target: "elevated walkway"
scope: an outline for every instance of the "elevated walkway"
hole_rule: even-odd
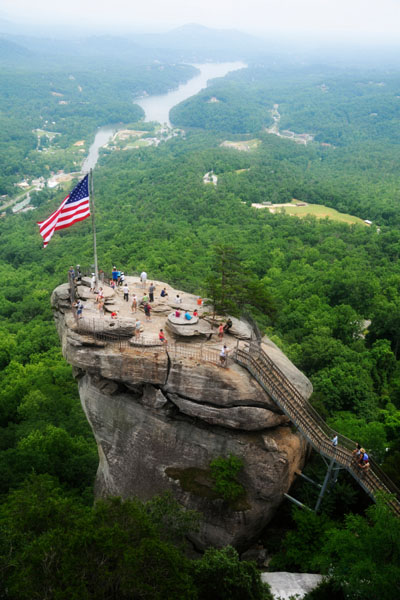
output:
[[[238,341],[237,347],[230,353],[228,362],[233,360],[248,371],[292,422],[317,452],[329,462],[328,471],[320,497],[317,503],[316,510],[328,483],[335,480],[339,468],[346,469],[370,497],[375,500],[376,493],[381,491],[394,495],[389,504],[396,515],[400,516],[400,491],[374,460],[369,459],[370,467],[368,471],[362,471],[354,460],[352,452],[356,446],[355,442],[336,432],[328,426],[277,365],[262,349],[257,342],[245,343]],[[117,325],[114,332],[112,324],[103,322],[98,318],[84,318],[75,324],[74,331],[103,345],[113,343],[117,344],[121,352],[142,352],[150,348],[154,351],[168,354],[170,358],[186,358],[213,363],[219,365],[220,342],[209,341],[205,343],[190,345],[171,340],[168,346],[160,345],[158,338],[158,329],[165,324],[165,315],[160,314],[160,324],[155,318],[154,331],[147,331],[132,343],[131,339],[132,331],[122,331]],[[75,288],[70,280],[71,304],[75,297]],[[333,447],[332,438],[338,435],[338,445]],[[125,309],[131,317],[136,316],[130,313],[127,302]],[[125,319],[124,315],[121,320],[122,325]]]
[[[330,473],[334,464],[347,470],[355,479],[360,486],[375,500],[376,493],[380,491],[388,493],[395,497],[388,502],[396,515],[400,516],[400,491],[374,461],[370,459],[370,469],[362,472],[354,460],[352,452],[356,445],[353,441],[339,434],[329,427],[311,405],[298,391],[279,368],[262,349],[258,344],[252,343],[243,348],[237,348],[232,357],[238,364],[247,369],[280,408],[290,419],[317,452],[330,461]],[[336,434],[338,438],[338,445],[334,447],[331,440]]]

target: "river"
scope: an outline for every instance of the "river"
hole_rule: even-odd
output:
[[[148,96],[135,99],[135,103],[142,107],[145,112],[145,121],[154,121],[171,126],[169,119],[169,113],[172,107],[178,104],[184,100],[196,94],[207,86],[207,82],[211,79],[224,76],[228,73],[239,69],[248,67],[245,63],[238,61],[234,62],[193,64],[201,72],[186,83],[182,84],[176,89],[164,94]],[[117,126],[105,126],[98,129],[94,141],[90,147],[88,155],[82,166],[82,173],[86,173],[96,165],[99,155],[100,148],[106,144],[117,130]]]
[[[114,133],[118,129],[114,126],[109,126],[104,126],[99,128],[95,136],[95,139],[90,147],[88,155],[84,161],[82,165],[81,173],[86,173],[93,169],[97,162],[99,156],[99,152],[100,148],[106,144],[110,139]]]
[[[169,119],[169,113],[172,107],[178,104],[184,100],[196,94],[207,86],[208,80],[219,77],[223,77],[228,73],[248,66],[244,62],[238,62],[211,63],[197,64],[191,65],[199,69],[200,73],[191,79],[186,83],[180,85],[177,89],[164,94],[144,97],[136,99],[135,103],[142,107],[145,112],[145,121],[154,121],[171,126]]]

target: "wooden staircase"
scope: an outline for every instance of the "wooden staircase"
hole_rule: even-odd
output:
[[[252,343],[244,348],[237,348],[234,353],[233,360],[248,370],[266,392],[295,425],[317,452],[344,468],[352,475],[363,489],[374,499],[377,492],[381,491],[394,495],[389,501],[390,508],[400,517],[400,491],[376,463],[370,458],[370,467],[368,471],[361,471],[353,457],[352,452],[356,445],[353,441],[341,435],[330,428],[290,381],[258,344]],[[338,446],[333,446],[332,439],[336,434],[338,438]]]

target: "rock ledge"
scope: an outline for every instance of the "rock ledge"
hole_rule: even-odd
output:
[[[250,374],[230,359],[226,369],[218,365],[221,342],[217,339],[217,330],[200,315],[199,321],[189,325],[170,322],[168,315],[172,308],[157,297],[150,321],[145,321],[142,310],[132,313],[130,303],[124,302],[121,291],[107,290],[107,297],[119,317],[115,320],[100,315],[94,297],[85,286],[81,286],[84,306],[83,324],[76,320],[68,299],[68,287],[65,283],[54,290],[52,297],[55,319],[65,358],[73,366],[78,377],[81,402],[97,442],[99,454],[99,464],[95,487],[97,496],[118,495],[125,497],[137,496],[144,501],[169,489],[183,506],[203,512],[201,531],[192,539],[198,548],[231,544],[243,548],[254,539],[271,518],[304,462],[307,448],[305,441],[288,426],[288,420]],[[212,459],[231,454],[241,457],[245,463],[240,479],[246,491],[246,503],[240,511],[229,508],[222,499],[184,489],[179,480],[167,474],[191,470],[207,470]],[[304,396],[308,397],[312,391],[311,384],[277,347],[265,340],[265,349]],[[249,334],[248,324],[235,320],[234,335],[224,336],[224,343],[233,351]],[[155,282],[156,289],[167,288],[169,298],[179,294],[185,309],[192,310],[196,307],[196,297],[174,289],[162,282]],[[130,292],[142,295],[138,278],[126,277]],[[133,336],[137,317],[141,322],[143,330],[139,338]],[[183,343],[182,329],[198,332]],[[164,344],[158,340],[159,329],[164,329],[168,343]],[[103,331],[117,333],[114,340],[104,335]]]

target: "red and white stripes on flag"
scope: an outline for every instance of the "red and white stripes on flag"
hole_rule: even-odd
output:
[[[64,200],[59,208],[44,221],[38,222],[40,234],[43,238],[45,248],[47,246],[55,231],[69,227],[75,223],[83,220],[90,216],[89,191],[89,184],[88,180],[89,176],[87,174]]]

